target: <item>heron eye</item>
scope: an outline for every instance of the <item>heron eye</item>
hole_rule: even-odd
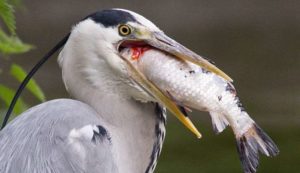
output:
[[[122,36],[126,36],[130,34],[131,34],[131,28],[127,25],[120,25],[119,28],[119,34]]]

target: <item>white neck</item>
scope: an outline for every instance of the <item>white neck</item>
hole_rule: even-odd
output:
[[[123,173],[135,173],[152,172],[154,167],[152,169],[152,162],[156,162],[157,152],[159,153],[165,134],[163,117],[159,117],[155,111],[155,103],[143,103],[135,100],[128,96],[128,91],[134,89],[126,84],[126,80],[121,78],[117,72],[110,67],[104,59],[98,56],[103,56],[96,53],[90,49],[90,45],[82,45],[72,34],[60,55],[60,64],[62,68],[64,82],[68,91],[72,96],[81,101],[88,104],[95,109],[105,122],[102,122],[110,134],[112,141],[112,145],[115,161],[119,171]],[[77,45],[80,49],[74,49]],[[155,154],[155,157],[151,156]]]

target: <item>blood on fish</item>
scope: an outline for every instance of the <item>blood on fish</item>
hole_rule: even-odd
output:
[[[150,49],[150,47],[146,47],[148,46],[144,47],[133,47],[131,48],[133,53],[132,54],[131,58],[133,59],[131,60],[139,60],[140,56],[146,51]]]

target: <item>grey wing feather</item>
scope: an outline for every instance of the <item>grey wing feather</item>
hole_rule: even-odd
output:
[[[47,102],[32,108],[19,116],[5,127],[0,133],[0,172],[3,173],[73,173],[113,173],[118,171],[111,151],[112,143],[109,134],[105,128],[104,123],[93,109],[87,105],[78,101],[67,99],[60,99]]]

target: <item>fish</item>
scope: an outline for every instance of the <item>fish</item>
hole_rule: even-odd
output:
[[[122,49],[121,55],[139,72],[165,95],[176,104],[185,115],[192,109],[209,112],[211,118],[214,131],[218,134],[222,132],[227,126],[231,127],[235,136],[237,148],[242,166],[245,173],[252,173],[256,172],[259,162],[259,153],[272,157],[276,156],[279,152],[278,148],[271,138],[262,130],[246,111],[237,95],[237,93],[233,83],[223,78],[216,74],[206,70],[195,64],[178,58],[170,54],[151,47],[130,47]]]

